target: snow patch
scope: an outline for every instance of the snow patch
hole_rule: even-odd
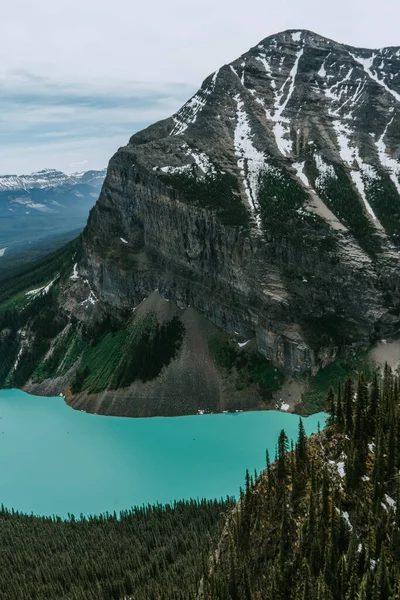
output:
[[[293,167],[295,168],[297,177],[299,178],[306,187],[311,187],[308,179],[304,172],[305,161],[301,162],[303,163],[293,163]]]
[[[77,280],[79,278],[77,266],[77,263],[75,263],[73,267],[73,272],[69,279],[73,280]]]
[[[282,115],[286,108],[293,94],[295,86],[295,81],[298,70],[299,61],[304,52],[304,48],[302,48],[297,52],[295,62],[290,72],[288,77],[278,92],[275,91],[274,113],[272,116],[267,110],[266,112],[269,119],[275,122],[273,129],[277,146],[280,151],[283,155],[287,155],[292,149],[292,143],[289,137],[290,131],[288,125],[290,123],[289,119],[282,117]],[[285,99],[282,102],[285,87],[289,82],[289,89]]]
[[[300,42],[301,40],[301,36],[302,32],[300,31],[296,31],[298,32],[292,32],[291,37],[292,35],[292,40],[295,42]]]
[[[98,303],[98,299],[94,293],[88,280],[89,279],[85,279],[84,282],[89,288],[89,294],[85,301],[84,299],[80,304],[82,306],[89,306],[89,304],[94,305],[97,301]]]
[[[383,167],[389,171],[389,175],[397,190],[400,195],[400,184],[399,180],[400,170],[400,163],[388,155],[384,139],[391,124],[392,124],[394,117],[393,117],[386,126],[384,131],[379,140],[375,142],[376,148],[377,148],[380,162]]]
[[[290,407],[290,405],[286,403],[282,402],[280,406],[280,410],[283,411],[288,411]]]
[[[120,238],[121,242],[125,244],[128,244],[128,241],[121,237]]]
[[[352,523],[351,525],[349,514],[347,511],[343,511],[341,514],[341,515],[345,520],[350,530],[353,530]]]
[[[47,284],[46,285],[36,289],[26,292],[25,295],[33,298],[38,295],[44,295],[48,293],[51,288],[53,284],[58,278],[58,275],[57,277]]]
[[[373,64],[376,55],[374,52],[368,59],[361,57],[357,56],[349,52],[353,59],[361,65],[368,76],[380,86],[386,90],[390,94],[394,97],[397,102],[400,102],[400,94],[388,87],[386,83],[378,77],[376,73],[372,72],[371,68]]]
[[[353,181],[356,186],[358,191],[364,202],[366,208],[373,220],[376,220],[376,216],[371,207],[366,197],[365,185],[364,184],[361,173],[356,171],[351,171],[351,176]]]
[[[241,348],[246,346],[250,341],[251,340],[247,340],[247,341],[242,343],[238,342],[238,346]]]
[[[216,171],[210,159],[206,153],[189,149],[188,153],[190,153],[194,160],[196,164],[205,174],[209,172],[215,173]]]
[[[210,83],[207,87],[201,89],[176,113],[173,117],[175,124],[169,135],[180,135],[187,129],[189,125],[195,123],[198,115],[203,109],[207,102],[209,96],[214,91],[219,71],[216,71],[213,76]]]
[[[23,346],[20,347],[22,348],[20,348],[15,362],[13,366],[13,371],[15,371],[18,366],[20,358],[22,354],[23,350]]]
[[[191,169],[191,165],[187,164],[188,165],[177,166],[175,167],[171,166],[157,167],[153,167],[153,170],[157,170],[159,169],[163,172],[169,174],[173,174],[189,172]]]
[[[244,109],[244,103],[241,99],[239,94],[235,94],[234,98],[237,107],[236,116],[237,121],[234,136],[235,153],[238,160],[238,166],[242,176],[245,189],[250,208],[254,211],[259,225],[259,207],[257,202],[258,190],[258,180],[260,171],[263,169],[265,163],[264,154],[256,149],[252,141],[252,133],[248,117]]]
[[[256,60],[260,62],[264,67],[267,74],[271,79],[270,84],[273,89],[276,89],[276,83],[272,75],[272,70],[270,65],[266,58],[266,54],[260,54],[260,55],[256,57]],[[264,104],[259,99],[255,99],[260,102],[258,103]],[[252,93],[255,91],[248,90]]]
[[[352,146],[349,137],[351,133],[349,126],[338,120],[333,120],[333,126],[336,133],[339,147],[339,152],[342,159],[351,169],[350,174],[359,194],[363,201],[367,211],[373,220],[377,221],[376,216],[371,206],[367,200],[365,186],[362,174],[371,177],[371,175],[376,176],[373,167],[364,163],[359,154],[358,148]],[[354,169],[354,162],[358,165],[358,171]]]
[[[390,507],[391,508],[396,508],[396,501],[387,494],[385,494],[385,498],[387,503]]]
[[[314,157],[317,169],[319,173],[315,181],[316,188],[321,188],[325,186],[328,180],[331,179],[337,180],[337,176],[334,167],[331,165],[327,164],[319,154],[315,154]]]

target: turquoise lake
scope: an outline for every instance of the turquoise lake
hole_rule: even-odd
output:
[[[0,395],[0,502],[8,508],[42,515],[93,514],[124,510],[136,505],[194,498],[219,498],[226,495],[236,496],[243,485],[246,467],[253,473],[255,467],[259,471],[265,467],[265,454],[267,447],[273,460],[279,430],[284,428],[289,438],[296,440],[299,416],[273,411],[161,418],[135,419],[99,416],[73,410],[60,397],[50,398],[31,396],[17,390],[1,390]],[[327,415],[320,413],[303,420],[308,435],[317,431],[318,421],[323,429]]]

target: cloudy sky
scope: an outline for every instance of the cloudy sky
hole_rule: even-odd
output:
[[[13,0],[2,5],[0,27],[0,173],[26,173],[46,167],[57,168],[69,172],[103,167],[116,149],[127,142],[131,134],[158,119],[169,116],[198,88],[205,77],[223,64],[232,60],[266,36],[288,28],[306,28],[341,42],[364,47],[400,46],[400,0],[338,0],[326,2],[318,0],[139,0]]]

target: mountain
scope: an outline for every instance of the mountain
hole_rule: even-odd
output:
[[[5,251],[2,255],[6,256],[12,252],[19,252],[25,249],[27,245],[55,234],[61,234],[71,230],[83,227],[86,222],[89,211],[98,198],[106,171],[91,171],[69,175],[49,168],[32,174],[19,176],[11,175],[0,175],[0,206],[1,234],[0,245]]]
[[[28,175],[0,175],[0,192],[9,191],[17,191],[35,189],[43,189],[54,188],[64,184],[75,185],[79,183],[85,183],[93,187],[101,187],[103,181],[107,170],[95,171],[93,170],[85,172],[68,175],[60,171],[52,169],[45,169]]]
[[[207,77],[199,90],[176,114],[134,135],[111,159],[100,197],[90,215],[78,249],[66,262],[63,276],[53,284],[52,301],[56,304],[61,337],[48,339],[48,359],[15,341],[22,354],[16,370],[8,373],[5,382],[41,393],[65,392],[73,406],[99,412],[140,415],[276,406],[284,376],[312,376],[340,354],[370,347],[375,341],[393,335],[399,328],[400,48],[369,50],[343,45],[308,31],[288,31],[267,38],[236,60]],[[26,360],[31,367],[18,374]]]

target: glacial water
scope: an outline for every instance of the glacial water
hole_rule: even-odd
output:
[[[1,390],[0,395],[0,502],[8,508],[41,515],[95,514],[123,510],[137,505],[193,498],[219,498],[226,495],[237,496],[244,479],[246,469],[260,471],[265,465],[265,453],[267,447],[273,459],[279,431],[284,428],[289,438],[297,439],[299,416],[276,411],[160,418],[138,419],[99,416],[73,410],[60,397],[50,398],[32,396],[17,390]],[[318,421],[323,428],[327,415],[320,413],[303,420],[307,435],[317,431]]]

